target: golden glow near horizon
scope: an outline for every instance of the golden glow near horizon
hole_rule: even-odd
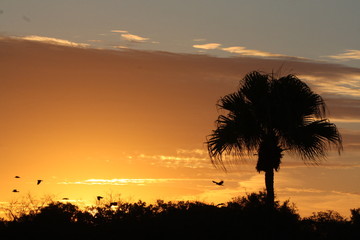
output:
[[[55,199],[93,203],[97,195],[105,195],[109,192],[120,195],[124,200],[136,201],[140,199],[151,202],[157,199],[174,200],[196,200],[218,203],[228,201],[237,196],[264,189],[264,176],[255,171],[256,158],[240,160],[238,165],[230,166],[227,173],[211,165],[204,142],[213,128],[218,113],[216,105],[218,98],[236,90],[240,78],[246,73],[259,67],[267,73],[281,67],[283,72],[292,71],[323,95],[330,111],[330,119],[336,121],[344,138],[344,153],[340,156],[333,152],[329,153],[328,160],[316,167],[305,165],[302,160],[286,154],[280,170],[275,176],[275,190],[280,200],[290,200],[296,203],[302,215],[309,215],[314,211],[334,209],[347,217],[350,208],[357,208],[360,201],[359,187],[360,153],[359,70],[338,65],[308,61],[254,58],[218,58],[205,55],[191,55],[159,52],[123,50],[115,51],[86,48],[66,40],[39,38],[26,39],[14,38],[0,38],[1,75],[0,80],[0,133],[0,157],[2,164],[0,175],[0,200],[3,204],[32,195],[39,198],[52,194]],[[216,186],[211,180],[224,180],[224,186]],[[124,30],[113,30],[115,34],[130,34]],[[204,48],[213,48],[221,46],[197,44]],[[37,179],[45,180],[40,184],[36,184]],[[18,189],[19,193],[13,193],[12,189]],[[22,178],[14,178],[17,174]]]

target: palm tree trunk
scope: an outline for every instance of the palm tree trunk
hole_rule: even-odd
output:
[[[273,168],[272,168],[265,171],[265,183],[267,195],[266,201],[267,199],[267,204],[271,207],[275,206],[274,205],[274,170]]]

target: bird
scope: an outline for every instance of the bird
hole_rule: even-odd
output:
[[[110,208],[112,206],[117,206],[119,204],[116,202],[111,202],[110,204]]]
[[[44,180],[37,180],[37,185],[38,185]]]
[[[61,199],[63,200],[69,200],[69,198],[65,198],[67,197],[63,198]]]
[[[16,189],[15,188],[12,192],[16,193],[20,192]]]
[[[20,176],[15,176],[15,178],[20,178]]]
[[[97,200],[101,201],[100,200],[104,198],[101,196],[97,196]]]
[[[221,182],[211,181],[217,185],[222,186],[223,186],[224,181],[223,180],[219,181]]]

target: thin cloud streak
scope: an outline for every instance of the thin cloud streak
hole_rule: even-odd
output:
[[[178,156],[166,155],[153,155],[139,154],[141,155],[133,156],[128,156],[128,158],[133,159],[137,158],[140,159],[147,159],[156,160],[156,164],[159,164],[165,167],[170,168],[186,167],[187,168],[207,168],[211,167],[211,164],[209,158],[203,157],[194,156],[194,155],[190,156],[176,155]]]
[[[329,58],[341,60],[360,60],[360,50],[348,49],[349,50],[345,50],[345,52],[335,55],[326,56]]]
[[[122,38],[131,42],[140,43],[145,42],[149,40],[149,38],[147,38],[136,35],[128,33],[125,33],[121,34],[121,36]]]
[[[111,30],[111,32],[116,33],[128,33],[128,31],[124,30]]]
[[[239,46],[227,47],[221,48],[222,44],[218,43],[208,43],[206,44],[199,44],[193,45],[194,48],[206,50],[212,50],[216,49],[231,53],[234,53],[243,56],[263,57],[270,58],[289,58],[290,56],[279,54],[272,53],[258,50],[250,49],[245,48],[247,47]],[[202,39],[198,40],[199,41]]]
[[[234,53],[245,56],[249,56],[264,57],[290,57],[285,55],[280,54],[276,54],[268,52],[256,50],[250,49],[245,48],[247,47],[239,46],[234,46],[232,47],[222,48],[222,50],[227,52]]]
[[[120,33],[121,38],[127,41],[134,43],[142,43],[149,42],[150,38],[143,37],[138,35],[132,34],[129,31],[125,30],[111,30],[112,33]],[[158,43],[160,42],[154,41],[150,43]]]
[[[350,97],[360,98],[360,74],[350,73],[339,73],[339,76],[333,76],[332,79],[325,75],[319,74],[298,74],[298,78],[304,79],[308,81],[317,88],[320,92],[320,94],[330,94],[334,96],[338,95],[342,95]]]
[[[51,44],[63,46],[74,47],[90,47],[90,44],[80,43],[72,42],[67,40],[55,38],[46,37],[42,36],[30,35],[32,36],[19,37],[19,39],[41,42]]]
[[[120,186],[127,185],[136,185],[141,186],[151,184],[167,183],[176,181],[186,182],[205,181],[210,183],[211,179],[199,179],[193,178],[195,179],[175,178],[140,178],[138,179],[89,179],[81,181],[68,181],[58,182],[58,184],[62,184],[69,185],[73,184],[76,185],[122,185]]]
[[[205,44],[193,45],[194,48],[209,50],[216,49],[220,47],[222,45],[218,43],[209,43]]]

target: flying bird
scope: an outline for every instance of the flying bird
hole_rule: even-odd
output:
[[[20,176],[15,176],[15,178],[20,178]]]
[[[38,185],[44,180],[37,180],[37,185]]]
[[[217,185],[222,186],[223,186],[224,181],[223,180],[219,181],[221,182],[211,181]]]
[[[20,192],[16,189],[15,188],[12,192],[16,193]]]
[[[100,200],[104,198],[101,196],[97,196],[97,200],[101,201]]]
[[[61,199],[63,200],[69,200],[69,198],[65,198],[67,197],[63,198]]]

